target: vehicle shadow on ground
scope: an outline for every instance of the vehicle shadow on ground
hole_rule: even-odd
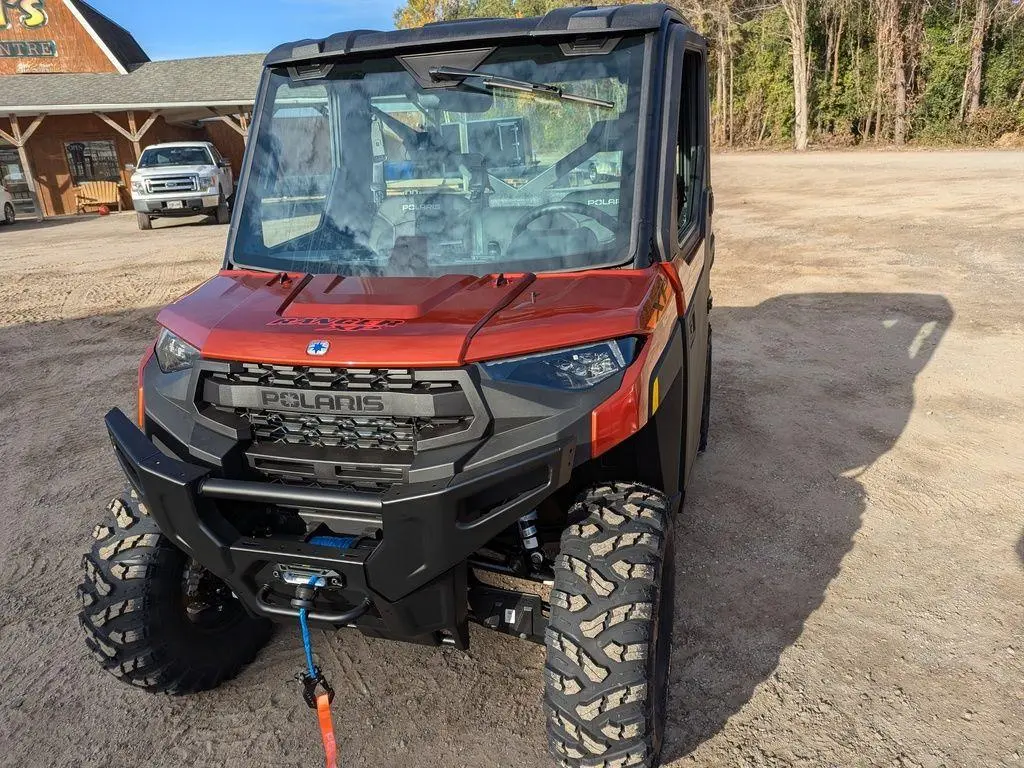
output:
[[[20,214],[10,229],[20,231],[46,230],[84,223],[100,217],[97,213],[64,215],[38,220],[31,215]]]
[[[778,296],[753,307],[716,307],[712,316],[715,344],[710,447],[699,460],[676,531],[677,569],[675,633],[664,763],[682,757],[713,736],[750,700],[756,687],[771,677],[785,649],[794,643],[835,577],[861,523],[866,501],[857,475],[895,445],[914,407],[914,380],[928,362],[954,317],[948,300],[937,295],[824,293]]]
[[[1020,558],[1022,567],[1024,567],[1024,533],[1021,537],[1017,542],[1016,549],[1017,554]]]

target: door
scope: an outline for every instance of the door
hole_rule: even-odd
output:
[[[714,238],[711,218],[713,205],[710,175],[709,113],[707,88],[706,45],[702,39],[680,26],[673,36],[667,79],[663,149],[664,171],[661,242],[666,258],[671,258],[671,268],[678,275],[682,314],[686,395],[683,457],[684,483],[688,482],[699,444],[709,342],[710,270],[714,255]]]

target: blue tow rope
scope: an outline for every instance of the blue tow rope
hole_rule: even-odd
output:
[[[317,711],[318,719],[325,752],[326,768],[337,768],[337,747],[330,710],[330,705],[334,696],[334,691],[314,663],[308,621],[308,610],[304,607],[299,609],[299,619],[308,673],[300,676],[304,689],[303,698],[310,707]],[[312,591],[325,584],[325,579],[321,576],[313,575],[306,584]],[[324,692],[318,695],[316,691],[318,686],[322,687]],[[311,605],[311,600],[303,596],[305,603]]]
[[[299,609],[299,619],[302,638],[306,659],[308,675],[312,678],[317,678],[317,670],[314,664],[309,627],[308,626],[308,612],[306,608]],[[308,582],[308,586],[313,587],[318,586],[321,577],[317,576],[312,576]]]

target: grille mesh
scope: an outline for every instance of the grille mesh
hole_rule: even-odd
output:
[[[362,449],[378,449],[398,451],[411,451],[415,449],[417,439],[426,439],[465,429],[469,417],[460,418],[360,417],[247,410],[242,412],[250,422],[255,439],[263,443],[313,446],[327,448]]]
[[[211,374],[211,379],[220,383],[257,385],[271,387],[344,391],[401,392],[440,392],[458,389],[456,382],[416,381],[411,370],[380,368],[372,369],[350,369],[297,366],[285,366],[245,363],[241,371],[228,373],[216,372]]]

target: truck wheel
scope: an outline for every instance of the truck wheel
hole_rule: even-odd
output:
[[[711,395],[712,356],[712,332],[709,326],[708,333],[708,339],[705,382],[704,387],[702,411],[698,451],[703,452],[707,449],[709,436]]]
[[[250,617],[224,584],[195,563],[165,537],[133,493],[127,498],[115,498],[107,507],[113,518],[95,526],[91,550],[83,558],[85,578],[78,591],[84,610],[78,615],[86,636],[86,644],[106,670],[126,682],[150,691],[183,694],[209,689],[236,675],[271,637],[269,621]]]
[[[152,229],[152,218],[147,213],[137,212],[137,216],[138,228],[144,231]]]
[[[4,207],[4,222],[9,225],[14,225],[16,218],[16,213],[14,208],[11,203],[6,203]]]
[[[216,223],[221,225],[230,223],[230,210],[226,200],[222,199],[216,209],[215,216]]]
[[[674,572],[669,501],[663,493],[635,482],[595,486],[584,493],[570,511],[570,519],[581,521],[565,530],[556,564],[546,642],[545,694],[549,748],[560,765],[566,768],[656,767],[663,737],[672,628]]]

